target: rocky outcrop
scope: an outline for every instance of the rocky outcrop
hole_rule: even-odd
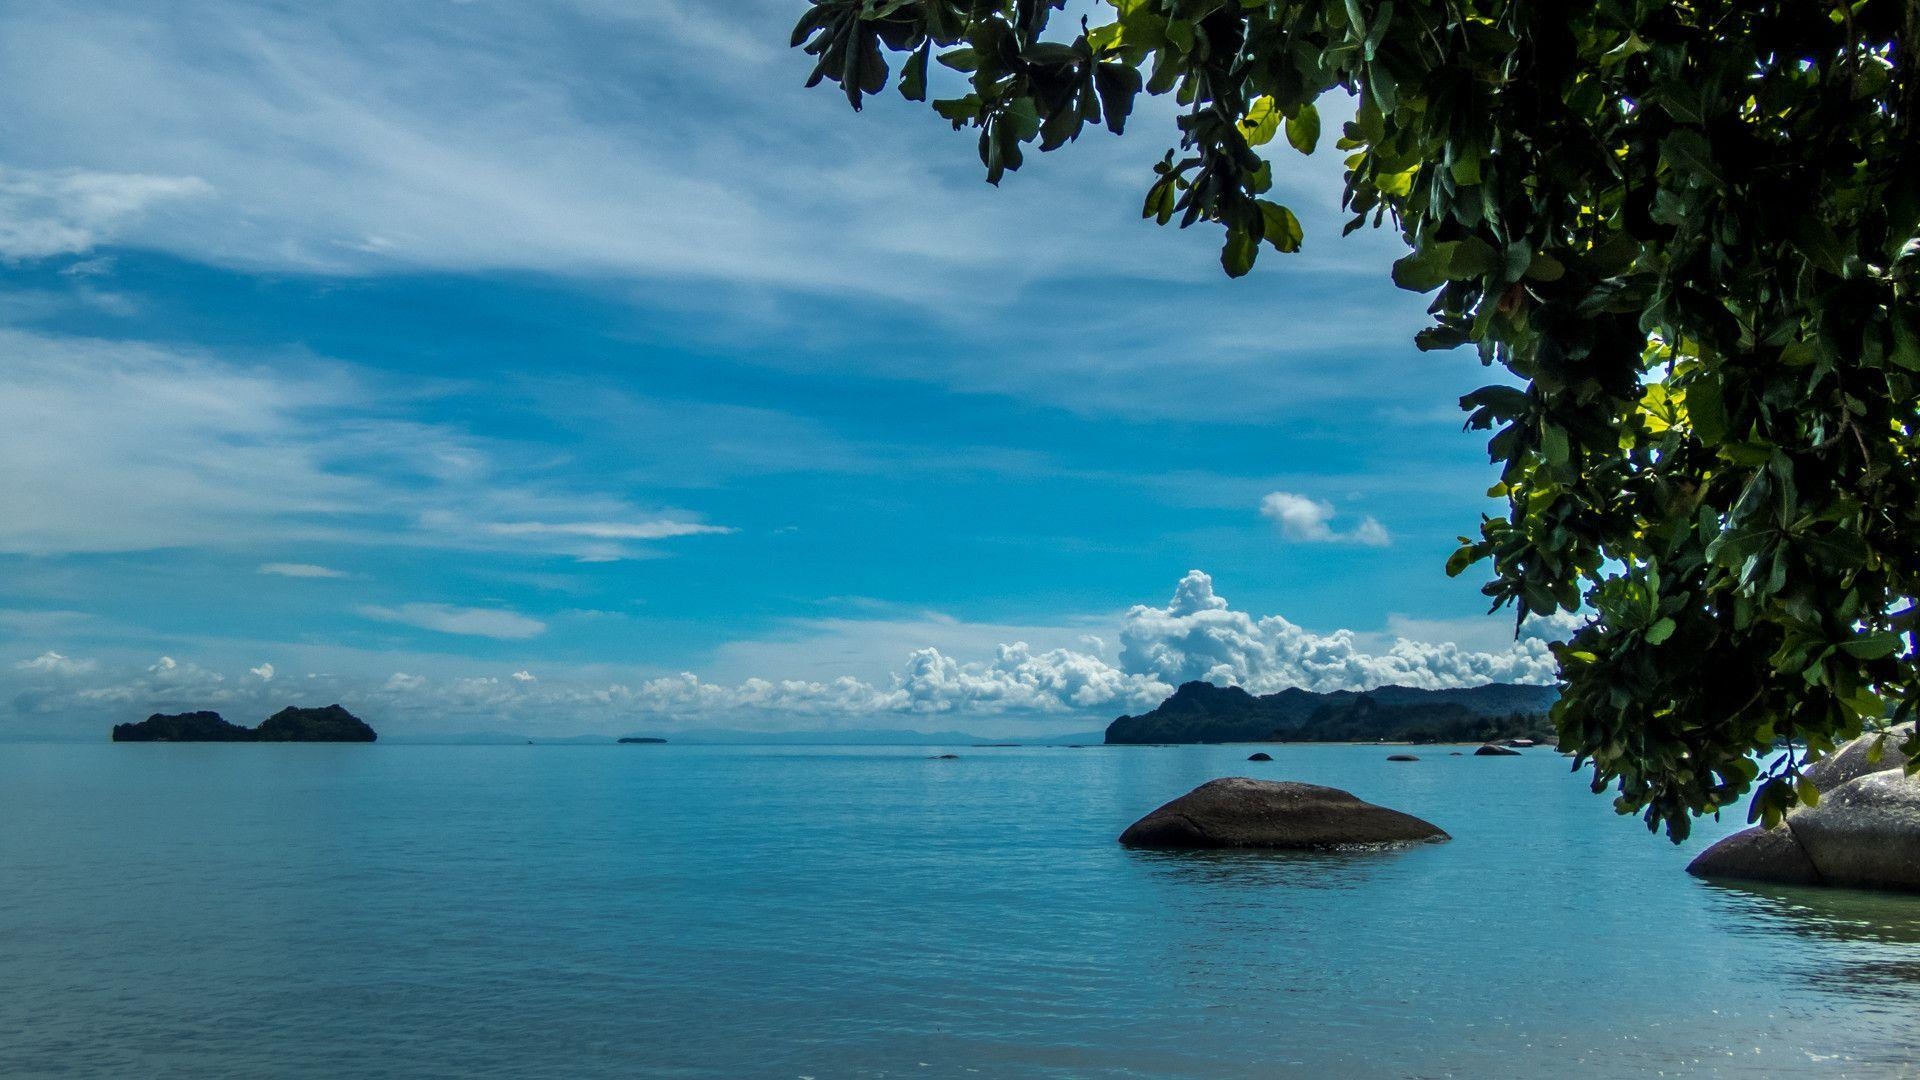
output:
[[[1390,762],[1416,762],[1420,760],[1418,756],[1410,754],[1392,754],[1385,759]]]
[[[1784,825],[1773,829],[1753,827],[1726,837],[1707,848],[1688,865],[1688,872],[1697,876],[1783,884],[1819,884],[1821,878],[1812,861],[1791,830]]]
[[[1474,756],[1490,757],[1495,756],[1520,756],[1520,752],[1514,749],[1493,744],[1485,744],[1474,751]]]
[[[1825,883],[1920,891],[1920,777],[1910,777],[1899,769],[1871,773],[1848,781],[1822,797],[1820,804],[1789,816],[1786,826],[1804,849]]]
[[[1820,790],[1818,805],[1794,810],[1775,829],[1748,828],[1709,847],[1688,866],[1688,872],[1706,878],[1920,891],[1920,777],[1906,775],[1897,745],[1911,733],[1911,725],[1902,725],[1890,734],[1879,762],[1868,761],[1877,735],[1862,736],[1806,770],[1805,776]]]
[[[618,738],[616,742],[621,745],[664,744],[669,740],[659,737],[648,737],[631,736]]]
[[[172,715],[156,714],[141,722],[115,725],[110,734],[114,742],[375,742],[378,736],[371,727],[337,704],[323,708],[286,708],[251,728],[231,724],[215,712],[198,712]]]
[[[1271,762],[1273,759],[1270,754],[1263,752],[1257,752],[1248,756],[1247,760],[1251,762]]]
[[[1213,780],[1162,806],[1128,827],[1118,841],[1132,847],[1172,849],[1246,848],[1317,850],[1390,846],[1450,840],[1446,832],[1420,818],[1364,801],[1343,790],[1315,785],[1232,777]]]
[[[1833,791],[1849,781],[1868,774],[1902,768],[1907,760],[1899,747],[1914,734],[1915,723],[1909,722],[1889,729],[1884,743],[1880,743],[1879,761],[1871,760],[1879,735],[1864,736],[1855,739],[1804,770],[1804,776],[1815,783],[1821,792]]]

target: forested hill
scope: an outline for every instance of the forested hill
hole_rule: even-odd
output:
[[[1240,688],[1196,681],[1183,684],[1160,707],[1139,716],[1121,716],[1108,727],[1104,740],[1110,744],[1251,742],[1262,741],[1373,741],[1444,742],[1515,738],[1553,739],[1554,733],[1546,715],[1559,694],[1556,687],[1504,684],[1434,691],[1393,685],[1372,690],[1319,693],[1295,688],[1257,697]]]

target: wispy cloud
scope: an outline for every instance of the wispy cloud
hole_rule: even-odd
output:
[[[547,630],[545,623],[510,610],[462,607],[431,603],[410,603],[395,607],[367,605],[356,608],[358,613],[370,619],[406,625],[446,634],[485,637],[500,640],[518,640],[536,637]]]
[[[635,556],[634,543],[731,531],[696,521],[692,512],[636,506],[615,496],[551,479],[550,448],[476,436],[452,423],[411,418],[367,405],[384,399],[382,377],[344,365],[295,356],[275,367],[240,364],[202,352],[135,342],[0,330],[0,486],[9,492],[9,513],[0,516],[0,552],[39,555],[304,541],[540,552],[606,560]],[[293,577],[334,577],[341,572],[317,564],[265,563],[260,573]]]
[[[296,578],[329,579],[340,579],[351,577],[347,572],[321,565],[301,563],[265,563],[258,568],[258,572],[263,574]]]
[[[38,171],[0,166],[0,259],[24,259],[85,252],[120,235],[122,230],[140,221],[152,208],[168,202],[209,196],[213,189],[204,181],[192,176],[160,176],[130,173],[100,172],[74,168]]]
[[[657,520],[636,522],[578,522],[556,523],[534,522],[503,522],[486,525],[485,530],[494,536],[513,537],[554,537],[645,541],[697,535],[724,535],[736,532],[735,528],[678,521]]]

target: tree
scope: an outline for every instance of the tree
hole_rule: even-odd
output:
[[[1818,794],[1798,770],[1848,737],[1915,713],[1920,484],[1914,441],[1920,380],[1920,187],[1920,0],[1101,0],[1099,25],[1057,17],[1066,0],[812,0],[793,36],[818,62],[809,85],[837,81],[855,108],[888,85],[892,53],[904,97],[926,100],[930,59],[967,75],[967,93],[931,104],[955,129],[974,128],[989,182],[1021,166],[1026,148],[1059,149],[1095,125],[1122,134],[1138,94],[1173,94],[1185,111],[1145,196],[1145,217],[1223,227],[1225,272],[1248,274],[1263,244],[1291,253],[1304,239],[1295,213],[1268,198],[1277,159],[1326,142],[1316,102],[1334,90],[1350,95],[1355,117],[1332,140],[1345,159],[1347,230],[1391,223],[1411,248],[1390,270],[1398,286],[1434,296],[1421,349],[1473,348],[1514,377],[1462,398],[1469,428],[1487,430],[1509,513],[1483,520],[1446,566],[1451,575],[1486,561],[1485,594],[1523,619],[1566,610],[1590,618],[1557,653],[1564,685],[1554,722],[1599,792],[1617,787],[1616,807],[1683,839],[1693,814],[1715,813],[1753,791],[1750,818],[1770,822]]]

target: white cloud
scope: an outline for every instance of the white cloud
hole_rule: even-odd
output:
[[[357,608],[358,613],[370,619],[401,624],[447,634],[484,637],[502,640],[517,640],[535,637],[545,632],[546,623],[509,610],[461,607],[431,603],[409,603],[394,607],[368,605]]]
[[[537,681],[537,677],[527,670],[521,670],[513,673],[511,677],[515,680],[522,683],[529,683]]]
[[[1364,517],[1353,529],[1344,532],[1335,530],[1330,523],[1337,513],[1330,503],[1288,492],[1274,491],[1263,497],[1260,509],[1261,514],[1276,523],[1285,537],[1291,540],[1315,543],[1349,543],[1377,547],[1387,546],[1391,541],[1387,531],[1373,516]]]
[[[264,682],[271,681],[275,676],[275,668],[271,662],[264,662],[260,665],[249,669],[249,673]]]
[[[16,668],[27,671],[65,675],[83,674],[91,671],[97,666],[94,660],[78,660],[50,650],[34,658],[17,662]]]
[[[14,260],[82,253],[112,238],[156,206],[166,202],[209,195],[213,189],[204,181],[192,176],[162,176],[67,169],[46,171],[23,170],[0,165],[0,259]]]
[[[346,578],[350,576],[347,572],[320,565],[299,563],[265,563],[258,568],[258,573],[296,578],[318,578],[335,579]]]

